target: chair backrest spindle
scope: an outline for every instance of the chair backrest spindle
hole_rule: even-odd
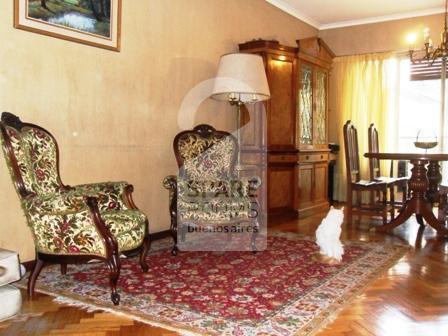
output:
[[[359,149],[358,145],[357,130],[353,124],[349,119],[344,126],[343,130],[344,136],[345,158],[346,162],[347,180],[348,183],[358,182],[360,179],[360,172]]]

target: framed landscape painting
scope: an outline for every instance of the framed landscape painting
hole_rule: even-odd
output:
[[[17,28],[58,38],[108,49],[116,51],[120,51],[121,7],[121,0],[15,0],[14,26]]]

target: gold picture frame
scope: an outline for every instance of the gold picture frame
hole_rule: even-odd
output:
[[[14,0],[14,27],[20,29],[32,32],[88,45],[115,51],[120,51],[121,39],[121,0]]]

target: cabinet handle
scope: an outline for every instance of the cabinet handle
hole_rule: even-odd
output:
[[[323,159],[323,155],[321,155],[321,159]]]
[[[305,157],[307,161],[309,159],[309,155],[308,155]]]

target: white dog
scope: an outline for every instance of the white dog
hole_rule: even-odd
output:
[[[336,209],[332,206],[329,211],[326,217],[322,221],[316,231],[316,242],[320,248],[320,254],[329,257],[328,259],[339,262],[342,260],[342,256],[344,252],[343,246],[340,240],[341,230],[341,226],[344,218],[343,207],[340,209]]]

